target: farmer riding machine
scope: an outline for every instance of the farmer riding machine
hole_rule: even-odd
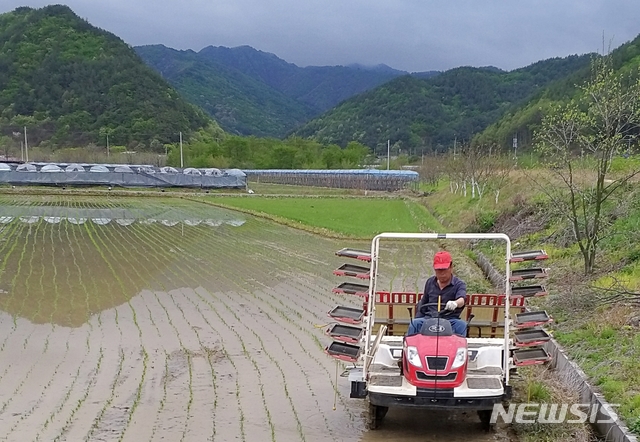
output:
[[[338,285],[333,292],[361,296],[363,300],[362,308],[340,305],[327,312],[336,322],[325,331],[334,341],[324,349],[328,355],[353,365],[348,371],[352,398],[362,398],[368,402],[368,425],[371,430],[377,428],[390,407],[413,407],[433,409],[459,409],[476,411],[482,423],[489,427],[493,406],[511,397],[510,375],[520,366],[547,363],[552,359],[544,346],[551,338],[541,326],[552,320],[545,311],[529,311],[525,304],[528,297],[546,295],[546,288],[541,285],[518,286],[518,282],[547,277],[547,269],[530,267],[512,271],[510,264],[523,261],[537,262],[548,257],[543,250],[512,253],[510,238],[504,234],[383,233],[373,238],[370,251],[345,248],[335,253],[340,256],[368,262],[370,266],[345,264],[334,271],[335,275],[352,277],[370,281],[368,285],[348,282]],[[427,318],[418,334],[405,337],[407,328],[413,319],[413,311],[422,293],[378,291],[381,242],[411,240],[496,240],[505,242],[505,281],[503,294],[468,294],[461,319],[467,321],[467,336],[455,335],[445,312],[438,303],[436,317]]]

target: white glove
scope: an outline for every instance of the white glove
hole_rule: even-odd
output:
[[[458,304],[454,301],[449,301],[446,303],[445,310],[449,310],[452,311],[458,308]]]

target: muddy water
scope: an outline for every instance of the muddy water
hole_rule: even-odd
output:
[[[18,202],[0,196],[0,216],[6,215],[0,230],[0,439],[11,441],[92,440],[109,441],[380,441],[476,440],[481,441],[507,440],[503,429],[492,435],[482,431],[475,415],[451,415],[413,410],[390,410],[381,428],[371,433],[364,428],[364,401],[349,398],[349,382],[340,375],[345,367],[325,355],[327,311],[337,304],[358,305],[360,301],[330,292],[340,281],[331,272],[344,262],[333,253],[344,246],[367,247],[367,244],[338,243],[237,214],[182,201],[105,199],[101,200],[24,198]],[[413,290],[423,282],[426,268],[421,247],[392,250],[383,281],[384,287]]]

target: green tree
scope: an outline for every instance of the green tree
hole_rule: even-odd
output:
[[[237,136],[231,136],[226,139],[222,145],[222,148],[224,156],[229,159],[230,163],[234,165],[234,167],[246,167],[249,163],[251,156],[250,139]]]
[[[324,164],[327,169],[334,169],[340,167],[342,153],[341,149],[338,145],[332,144],[323,149],[322,154],[322,159]]]
[[[562,186],[543,184],[542,189],[552,200],[552,207],[560,218],[566,220],[572,227],[574,238],[583,256],[585,274],[593,273],[599,244],[606,234],[611,224],[612,212],[616,207],[615,199],[626,183],[640,172],[636,167],[613,174],[611,170],[612,160],[636,144],[640,126],[640,81],[629,75],[620,74],[613,69],[610,56],[593,58],[591,78],[580,88],[581,94],[567,105],[558,106],[543,119],[541,127],[537,134],[536,148],[542,153],[551,172],[560,179]]]
[[[285,145],[281,145],[275,147],[272,151],[271,155],[272,159],[272,168],[283,169],[294,169],[300,166],[296,160],[297,149],[293,146]]]
[[[11,156],[15,154],[18,149],[15,148],[16,142],[11,137],[7,136],[0,136],[0,153],[4,158],[6,160]]]
[[[342,154],[343,159],[342,162],[343,167],[350,168],[356,168],[361,167],[364,163],[367,156],[371,153],[369,148],[360,143],[353,141],[348,143]]]

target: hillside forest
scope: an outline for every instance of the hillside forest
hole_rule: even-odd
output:
[[[483,153],[509,152],[516,137],[520,152],[532,151],[534,135],[548,111],[581,95],[576,85],[589,78],[591,61],[601,56],[589,54],[544,60],[509,73],[493,67],[461,67],[444,72],[408,73],[386,67],[366,68],[358,66],[304,69],[249,47],[232,48],[208,47],[199,52],[177,51],[159,45],[133,48],[114,35],[89,24],[66,6],[57,5],[36,9],[25,7],[0,15],[0,154],[13,158],[46,161],[82,161],[137,162],[204,167],[273,168],[329,168],[358,167],[378,162],[395,167],[423,162],[425,157],[478,145]],[[640,63],[640,44],[638,38],[610,52],[613,69],[622,73],[634,73]]]

